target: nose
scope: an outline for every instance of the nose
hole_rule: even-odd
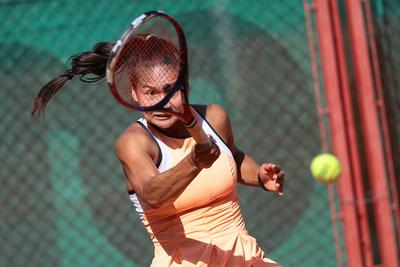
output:
[[[171,109],[173,106],[170,101],[170,100],[165,104],[164,108],[167,109]]]
[[[163,93],[163,97],[165,97],[172,89],[172,85],[170,84],[166,84],[162,87]],[[174,107],[171,102],[171,98],[166,104],[163,108],[170,109]]]

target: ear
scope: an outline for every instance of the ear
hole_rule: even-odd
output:
[[[134,101],[137,102],[138,102],[138,99],[136,91],[132,88],[131,91],[131,95]]]

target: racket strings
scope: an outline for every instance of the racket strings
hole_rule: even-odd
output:
[[[141,33],[130,37],[124,45],[120,53],[118,61],[116,65],[115,77],[117,89],[126,102],[133,105],[145,107],[155,105],[163,99],[173,85],[178,76],[180,68],[180,58],[181,58],[177,33],[168,28],[165,22],[161,23],[153,23],[144,29],[142,28]],[[161,85],[155,87],[149,92],[143,94],[136,89],[145,83]]]

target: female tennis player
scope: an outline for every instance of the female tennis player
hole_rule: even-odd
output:
[[[156,267],[169,266],[281,266],[267,257],[256,241],[247,231],[240,210],[236,188],[237,183],[259,187],[282,196],[285,173],[278,165],[271,163],[258,164],[248,155],[240,151],[235,145],[229,117],[223,108],[215,104],[208,105],[191,105],[191,111],[201,124],[202,128],[211,140],[211,144],[197,144],[181,120],[165,111],[151,111],[141,112],[142,118],[134,122],[120,135],[115,144],[115,152],[122,165],[127,189],[131,200],[154,244],[154,257],[150,266]],[[93,82],[105,77],[106,65],[114,44],[110,43],[99,43],[90,51],[73,56],[71,62],[72,68],[44,86],[34,101],[32,115],[43,112],[48,102],[66,82],[76,76],[85,82]],[[160,72],[167,73],[171,71],[165,61],[161,60],[151,68],[151,75],[139,78],[140,82],[136,88],[132,88],[132,95],[139,102],[160,89],[174,82],[174,75],[158,76]],[[182,104],[179,98],[173,96],[165,106],[180,109]]]

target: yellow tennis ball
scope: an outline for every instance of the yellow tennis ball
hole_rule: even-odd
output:
[[[328,183],[335,182],[338,178],[341,172],[341,165],[338,159],[333,155],[328,153],[318,155],[312,160],[311,164],[310,169],[313,176],[316,180],[322,183]]]

